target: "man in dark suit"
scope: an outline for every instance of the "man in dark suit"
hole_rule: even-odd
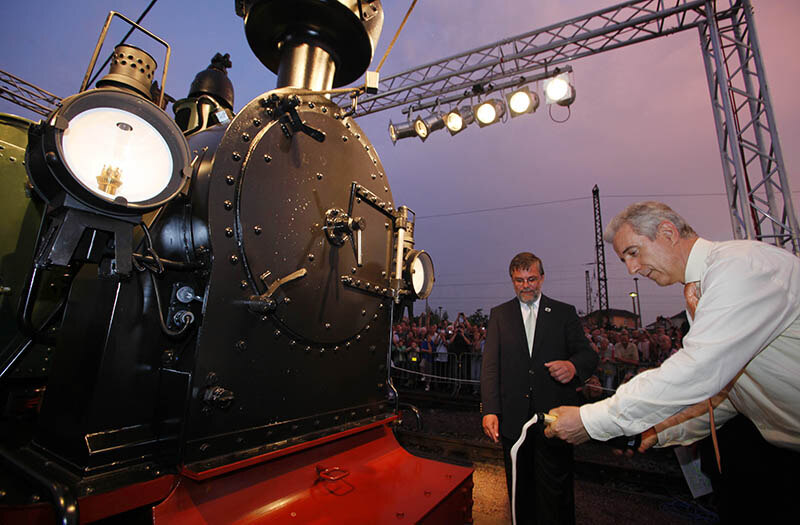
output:
[[[502,441],[510,501],[512,492],[510,449],[520,437],[523,425],[535,414],[566,404],[580,403],[578,389],[594,373],[598,359],[583,331],[574,307],[541,295],[544,273],[541,260],[531,253],[524,252],[515,256],[510,263],[509,274],[517,297],[492,309],[488,325],[481,376],[483,431],[494,441]],[[530,427],[516,458],[516,524],[541,523],[574,524],[573,449],[565,443],[544,438],[542,423]]]

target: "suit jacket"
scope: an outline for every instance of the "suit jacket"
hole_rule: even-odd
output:
[[[534,412],[545,412],[562,405],[578,405],[583,400],[576,390],[594,373],[598,359],[583,331],[574,306],[541,295],[531,357],[528,352],[526,333],[518,299],[513,299],[496,307],[491,310],[483,356],[481,379],[482,409],[484,414],[498,414],[500,422],[500,432],[504,436],[515,441],[519,436],[522,425],[529,419],[530,395],[533,400]],[[576,367],[576,377],[566,385],[553,379],[544,363],[555,360],[570,360]]]

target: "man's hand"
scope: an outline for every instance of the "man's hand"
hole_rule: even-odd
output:
[[[643,432],[641,435],[641,441],[640,445],[637,450],[640,453],[644,453],[645,451],[658,443],[658,437],[657,432],[655,427],[651,427]]]
[[[488,414],[483,417],[482,422],[482,427],[485,434],[497,444],[499,437],[499,421],[497,415],[493,414]]]
[[[548,369],[552,377],[561,383],[566,384],[572,380],[576,373],[576,369],[573,363],[568,360],[557,360],[544,363],[544,364]]]
[[[557,417],[557,420],[546,427],[544,431],[545,436],[549,438],[557,437],[571,444],[576,445],[583,443],[589,440],[590,438],[583,425],[578,407],[567,406],[563,406],[550,410],[549,414]]]

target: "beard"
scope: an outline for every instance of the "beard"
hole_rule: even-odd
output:
[[[541,294],[541,290],[533,290],[527,291],[523,290],[519,292],[518,291],[517,296],[520,301],[524,303],[529,304],[536,302],[539,298]]]

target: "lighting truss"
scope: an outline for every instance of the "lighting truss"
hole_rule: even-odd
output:
[[[800,229],[794,208],[763,65],[751,8],[748,1],[743,8],[729,13],[722,17],[711,18],[700,26],[700,39],[709,87],[722,164],[724,180],[735,238],[760,239],[781,246],[789,246],[795,254],[800,254]],[[748,174],[761,172],[761,181],[751,181]]]
[[[2,70],[0,70],[0,97],[42,116],[47,116],[55,110],[60,104],[61,98],[43,89]]]
[[[462,99],[473,87],[541,70],[547,71],[570,61],[698,27],[709,84],[734,237],[771,241],[780,246],[790,246],[794,254],[800,254],[800,228],[793,205],[754,25],[750,0],[632,0],[503,40],[383,78],[379,94],[360,96],[356,117],[400,106],[434,106],[436,99],[448,94],[459,93]],[[59,98],[0,70],[0,97],[43,115],[49,114],[59,103]],[[350,106],[348,95],[334,95],[333,100],[342,107]],[[752,186],[747,173],[761,171],[761,180]]]
[[[716,5],[717,13],[724,12],[725,6],[740,5],[738,0],[718,1],[714,4],[703,0],[674,0],[668,8],[663,0],[634,0],[600,10],[475,49],[383,78],[380,84],[381,93],[360,97],[356,117],[399,106],[414,105],[447,94],[471,90],[473,85],[494,82],[532,72],[551,69],[579,58],[653,39],[697,26],[706,19],[706,5]],[[348,95],[333,96],[338,105],[349,106]]]
[[[473,86],[494,83],[516,76],[551,70],[570,61],[691,29],[698,29],[709,86],[734,237],[762,240],[787,247],[800,256],[800,227],[793,205],[753,19],[750,0],[632,0],[433,62],[384,78],[378,94],[360,97],[356,117],[400,106],[416,108],[434,104],[437,98],[469,93]],[[339,105],[348,106],[350,102],[344,95],[333,98]],[[748,174],[761,172],[761,180],[752,185]]]

